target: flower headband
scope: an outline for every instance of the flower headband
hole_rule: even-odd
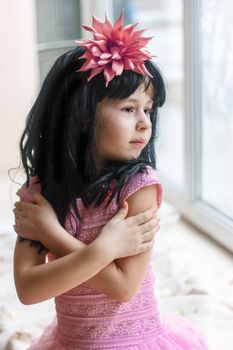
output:
[[[144,47],[152,37],[143,37],[142,35],[145,30],[133,31],[138,23],[133,24],[123,27],[123,11],[113,26],[105,14],[105,22],[102,22],[93,15],[93,19],[92,26],[87,25],[83,25],[83,28],[93,33],[93,39],[89,39],[80,41],[76,41],[79,45],[85,47],[86,51],[79,59],[86,59],[82,67],[76,72],[81,72],[91,70],[87,80],[90,81],[93,77],[102,72],[103,72],[107,87],[109,82],[116,76],[122,75],[123,70],[131,70],[144,75],[151,76],[144,64],[144,61],[153,57]]]

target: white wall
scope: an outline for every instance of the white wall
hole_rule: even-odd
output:
[[[0,45],[1,49],[0,56],[0,223],[7,221],[12,209],[12,204],[16,198],[14,197],[15,188],[11,189],[11,183],[7,176],[8,169],[19,166],[19,152],[18,147],[20,135],[23,129],[25,119],[34,97],[36,95],[39,79],[36,48],[36,38],[35,11],[34,0],[25,0],[21,1],[15,0],[2,0],[0,3]]]
[[[38,82],[38,69],[36,49],[36,38],[35,21],[34,0],[28,0],[20,1],[16,0],[6,0],[0,2],[0,33],[1,41],[0,68],[0,155],[0,175],[6,175],[8,168],[18,166],[18,140],[23,127],[24,120],[36,91]]]

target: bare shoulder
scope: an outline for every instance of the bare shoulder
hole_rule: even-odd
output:
[[[155,184],[147,186],[141,188],[130,196],[127,200],[129,206],[129,210],[128,215],[129,216],[135,215],[153,207],[157,208],[157,186],[158,185]]]

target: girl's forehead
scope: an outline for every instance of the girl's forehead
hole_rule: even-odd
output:
[[[148,86],[148,82],[143,82],[145,83],[140,84],[136,90],[130,95],[128,97],[122,98],[112,98],[106,97],[98,104],[101,105],[112,105],[120,103],[118,102],[128,101],[128,100],[133,102],[141,101],[146,103],[151,101],[153,103],[154,89],[151,83]]]
[[[154,90],[152,84],[145,81],[145,82],[139,85],[139,87],[126,99],[137,98],[143,98],[141,97],[150,98],[152,100],[153,100]]]

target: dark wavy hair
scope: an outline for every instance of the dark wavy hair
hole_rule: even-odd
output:
[[[39,94],[26,120],[26,125],[20,140],[20,150],[22,163],[26,173],[26,186],[28,186],[31,177],[38,175],[42,188],[42,193],[52,205],[60,222],[63,226],[71,205],[77,217],[80,218],[76,204],[76,198],[80,197],[86,207],[92,204],[99,206],[103,201],[112,181],[116,179],[116,185],[109,202],[116,196],[118,200],[123,185],[130,177],[138,172],[143,171],[148,164],[156,169],[156,162],[154,145],[157,132],[157,109],[162,106],[165,100],[165,87],[162,75],[154,63],[148,60],[144,63],[152,78],[146,77],[138,73],[128,70],[124,71],[121,75],[114,78],[106,88],[103,74],[99,74],[87,83],[88,72],[77,72],[84,62],[80,57],[84,52],[83,47],[78,47],[65,53],[58,58],[45,79]],[[94,152],[93,139],[95,127],[95,112],[97,103],[107,97],[115,99],[122,99],[131,95],[144,81],[153,86],[153,109],[151,113],[152,131],[151,139],[140,155],[138,159],[124,162],[109,161],[106,165],[101,174],[97,174],[94,159]]]

